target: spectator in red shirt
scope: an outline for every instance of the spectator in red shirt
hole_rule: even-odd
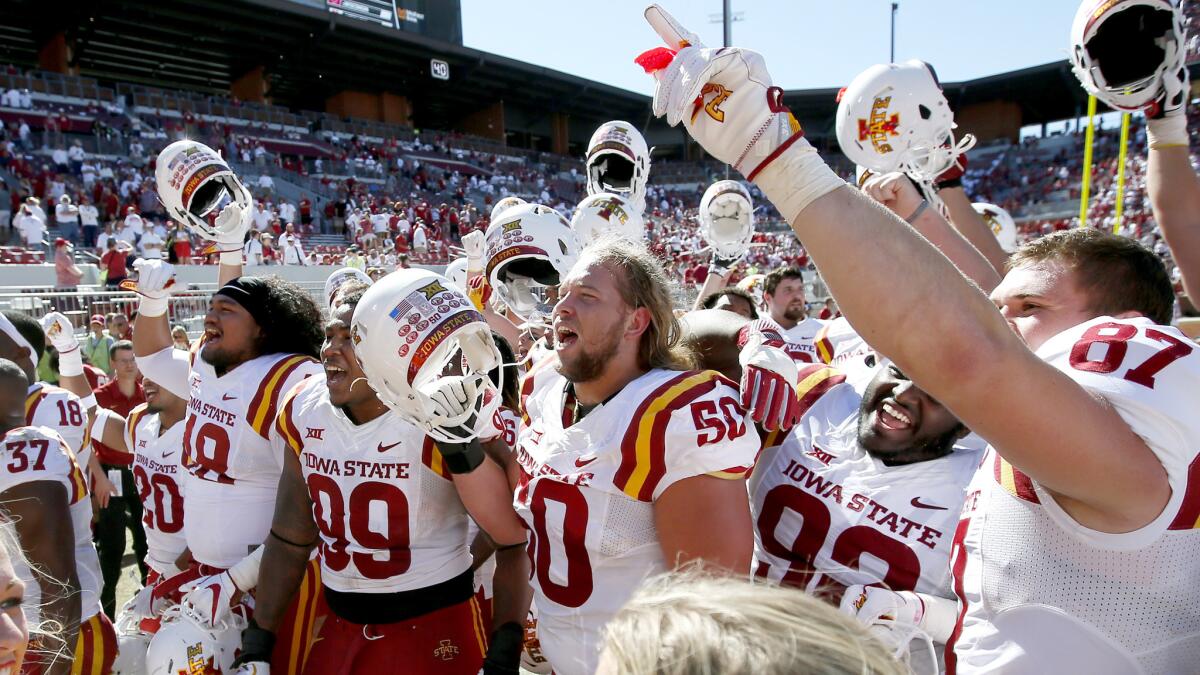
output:
[[[97,456],[102,467],[111,477],[113,472],[120,472],[121,496],[112,496],[107,505],[99,511],[94,530],[104,583],[102,601],[114,606],[116,585],[121,573],[121,563],[125,548],[125,529],[129,530],[133,543],[133,549],[143,581],[146,573],[144,561],[147,549],[144,531],[142,527],[142,507],[130,467],[134,455],[117,452],[96,441]],[[97,405],[127,417],[132,409],[147,400],[138,373],[132,341],[120,340],[110,348],[110,360],[113,366],[113,379],[94,391]]]
[[[119,246],[120,242],[115,238],[109,238],[107,242],[107,250],[100,259],[100,265],[107,273],[105,281],[106,286],[110,288],[116,288],[120,282],[127,278],[128,249]]]
[[[821,320],[831,320],[840,317],[841,315],[833,298],[826,299],[824,307],[819,314],[818,318]]]
[[[126,418],[132,409],[146,400],[135,359],[132,342],[128,340],[118,340],[110,349],[110,362],[113,368],[113,378],[95,391],[97,406],[114,411]],[[125,458],[124,464],[128,464],[129,458]]]

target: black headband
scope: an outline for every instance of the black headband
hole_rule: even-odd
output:
[[[264,325],[267,314],[269,291],[267,284],[260,278],[252,276],[242,276],[229,281],[214,294],[221,295],[233,300],[242,306],[252,317],[260,327]]]

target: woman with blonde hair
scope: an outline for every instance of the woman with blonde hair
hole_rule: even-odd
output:
[[[607,625],[597,675],[900,675],[909,671],[891,656],[891,650],[868,634],[868,629],[819,600],[795,589],[749,582],[741,578],[713,576],[694,570],[660,575],[649,579]]]

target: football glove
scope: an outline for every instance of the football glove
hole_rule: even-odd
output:
[[[61,376],[77,376],[83,374],[82,354],[70,320],[62,314],[56,311],[46,314],[42,319],[41,324],[47,339],[59,354],[59,372]]]
[[[843,184],[804,138],[800,125],[783,102],[783,90],[773,85],[761,53],[737,48],[703,48],[697,37],[656,4],[645,10],[645,17],[669,48],[658,48],[640,55],[636,61],[657,78],[652,111],[673,126],[682,122],[691,136],[711,155],[735,168],[750,180],[755,182],[789,222],[811,202]],[[668,50],[678,50],[662,68]],[[768,167],[783,167],[787,170],[767,171]]]
[[[791,429],[800,421],[799,399],[795,388],[798,377],[798,369],[793,359],[782,349],[765,344],[762,333],[752,332],[738,355],[742,368],[740,390],[742,407],[750,413],[752,419],[767,431]]]
[[[120,287],[127,290],[135,291],[140,297],[138,311],[139,316],[154,317],[163,315],[167,312],[171,288],[174,284],[174,266],[162,260],[139,259],[133,264],[138,273],[137,282],[127,280],[122,282]]]
[[[1164,95],[1154,103],[1148,114],[1147,128],[1148,144],[1151,149],[1159,149],[1167,147],[1189,147],[1189,135],[1187,127],[1186,110],[1190,88],[1188,70],[1185,66],[1176,71],[1164,73],[1163,78]],[[1167,62],[1172,63],[1176,47],[1174,43],[1169,43],[1167,47]]]

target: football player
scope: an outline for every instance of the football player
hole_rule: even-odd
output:
[[[25,426],[24,404],[29,381],[23,368],[6,359],[0,361],[0,428],[4,433],[2,449],[4,468],[0,473],[0,506],[4,518],[12,523],[29,564],[13,559],[19,577],[26,585],[25,601],[32,614],[29,622],[36,627],[41,620],[53,621],[60,628],[28,652],[22,672],[29,674],[64,674],[84,671],[108,673],[116,654],[116,636],[112,624],[102,611],[99,595],[101,583],[99,561],[91,537],[92,508],[82,473],[69,446],[50,428]]]
[[[187,411],[187,400],[177,396],[148,378],[142,379],[146,402],[135,407],[127,418],[105,409],[98,409],[90,435],[114,450],[133,455],[133,475],[143,507],[143,524],[146,532],[148,573],[146,587],[153,587],[163,578],[171,577],[181,571],[178,565],[187,548],[184,532],[184,504],[182,488],[184,468],[182,464],[184,421]]]
[[[352,316],[368,286],[344,286],[326,326],[322,357],[324,376],[308,379],[287,395],[277,420],[277,451],[285,458],[274,519],[264,555],[264,565],[273,572],[257,588],[254,621],[242,637],[242,673],[265,674],[273,639],[289,601],[300,585],[314,545],[320,543],[323,592],[331,613],[317,630],[305,672],[327,674],[367,673],[390,669],[402,661],[406,673],[477,673],[487,657],[484,672],[515,672],[528,596],[524,528],[511,507],[511,489],[501,465],[487,455],[497,451],[502,463],[509,447],[465,449],[430,439],[423,430],[390,410],[369,385],[356,355],[351,333]],[[486,626],[475,592],[467,534],[468,511],[497,544],[500,571],[511,583],[498,588],[496,627]],[[376,295],[410,277],[419,279],[408,291],[424,298],[419,287],[438,280],[435,274],[406,269],[379,282]],[[358,349],[377,349],[370,331],[360,338]],[[465,462],[449,452],[478,453],[476,462]],[[419,321],[440,322],[441,315],[420,315]],[[391,295],[393,304],[407,300]]]
[[[645,576],[697,560],[744,575],[748,569],[753,546],[745,479],[760,446],[753,422],[740,405],[738,387],[715,372],[690,370],[678,342],[679,326],[673,314],[664,271],[642,245],[616,238],[589,247],[563,280],[559,301],[553,309],[554,360],[543,383],[526,398],[527,423],[518,439],[517,457],[523,471],[516,495],[517,510],[528,525],[540,644],[555,673],[594,673],[605,626]]]
[[[162,261],[142,261],[135,290],[141,295],[133,340],[139,368],[144,375],[189,403],[183,434],[183,490],[189,507],[184,532],[193,561],[188,571],[158,585],[165,593],[187,580],[197,583],[180,602],[214,626],[242,594],[256,586],[262,545],[269,532],[283,457],[270,448],[277,431],[274,422],[283,395],[303,379],[320,373],[321,311],[307,291],[278,278],[241,276],[241,243],[248,228],[248,200],[238,179],[213,150],[192,141],[179,141],[162,150],[156,165],[158,192],[172,216],[220,248],[219,288],[212,298],[204,321],[205,333],[189,353],[174,349],[167,314],[174,273],[171,265]],[[298,672],[307,649],[309,620],[284,623],[301,634],[281,633],[274,659],[281,672]],[[311,618],[317,601],[315,575],[290,608],[297,616]],[[229,198],[212,225],[201,219]],[[201,185],[194,191],[188,184],[192,178]],[[319,573],[314,563],[309,573]]]
[[[1192,476],[1200,444],[1200,351],[1170,324],[1174,294],[1160,259],[1135,242],[1089,229],[1055,233],[1024,245],[1009,262],[1009,271],[989,299],[921,236],[839,179],[805,141],[799,125],[780,103],[760,54],[740,49],[707,50],[655,5],[646,12],[672,48],[686,44],[659,73],[654,110],[673,124],[681,122],[707,151],[745,173],[779,209],[812,254],[847,317],[928,394],[945,404],[991,445],[968,490],[950,558],[958,602],[945,660],[948,671],[1114,672],[1190,670],[1200,639],[1200,625],[1190,615],[1197,564],[1191,553],[1199,541],[1200,483]],[[737,92],[723,102],[724,124],[688,114],[706,84]],[[919,196],[904,191],[886,206],[908,219],[920,208]],[[946,608],[922,607],[897,621]],[[890,272],[902,260],[904,274]]]
[[[86,409],[88,403],[72,392],[36,379],[37,361],[45,353],[46,335],[41,324],[30,316],[17,312],[5,311],[0,322],[0,357],[15,362],[25,371],[30,383],[25,405],[25,425],[51,428],[62,437],[74,454],[79,465],[86,470],[92,462],[92,450],[90,443],[85,443],[87,426]],[[86,383],[82,376],[82,363],[76,348],[75,352],[60,353],[60,368],[74,374],[70,366],[73,354],[79,362],[78,373],[80,380]],[[104,476],[96,463],[96,470],[87,472],[93,479]],[[75,337],[71,334],[71,343],[75,344]]]
[[[781,329],[789,352],[798,363],[813,363],[818,361],[814,344],[817,332],[827,323],[808,314],[804,281],[802,271],[794,266],[774,270],[767,274],[764,283],[763,298],[770,317]]]

